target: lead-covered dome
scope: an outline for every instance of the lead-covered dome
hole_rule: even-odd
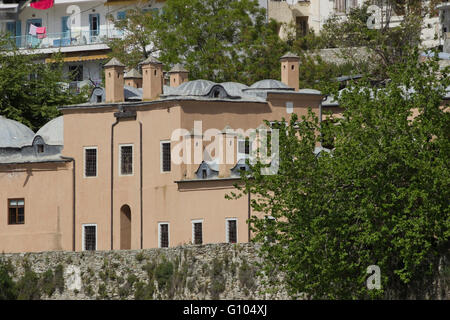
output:
[[[0,115],[0,148],[21,148],[28,145],[31,145],[33,138],[34,134],[32,130],[26,126],[16,121],[8,119]]]
[[[201,96],[206,95],[215,84],[216,83],[206,80],[194,80],[192,81],[186,82],[177,87],[173,89],[170,95],[191,96]]]
[[[35,137],[40,136],[44,141],[48,145],[57,145],[61,146],[64,145],[64,126],[63,115],[50,121],[43,126],[35,135]]]
[[[257,82],[251,85],[250,88],[243,90],[250,90],[254,89],[261,90],[293,90],[295,89],[291,88],[284,83],[280,81],[272,79],[265,79]]]

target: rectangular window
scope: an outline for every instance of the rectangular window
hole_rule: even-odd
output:
[[[8,202],[8,209],[9,215],[8,224],[24,224],[24,199],[9,199]]]
[[[96,230],[97,226],[94,224],[85,224],[82,229],[83,233],[82,235],[83,241],[83,250],[92,251],[98,250],[97,249],[97,237]]]
[[[83,65],[71,65],[73,66],[69,66],[69,74],[71,81],[83,81]]]
[[[203,243],[202,227],[203,221],[201,220],[194,220],[196,221],[192,221],[193,234],[192,235],[193,243],[197,245]]]
[[[159,247],[161,248],[165,248],[169,247],[169,224],[167,223],[159,223]]]
[[[171,146],[170,142],[161,142],[161,168],[162,172],[170,172],[171,170]]]
[[[133,146],[131,145],[122,145],[124,146],[120,146],[120,174],[123,175],[132,175],[133,173]]]
[[[97,175],[97,148],[85,148],[85,177],[96,177]]]
[[[248,157],[250,153],[250,141],[247,139],[243,140],[238,140],[238,160],[244,158],[248,158]]]
[[[229,218],[231,219],[226,219],[226,242],[229,243],[237,243],[237,219],[233,218]]]

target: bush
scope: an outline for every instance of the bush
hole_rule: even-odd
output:
[[[17,299],[17,294],[16,283],[12,280],[11,275],[13,272],[13,268],[10,262],[4,262],[1,258],[0,261],[0,300],[13,300]]]

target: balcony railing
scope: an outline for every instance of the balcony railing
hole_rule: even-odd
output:
[[[36,49],[55,48],[88,45],[106,43],[106,39],[119,38],[123,37],[123,33],[121,30],[113,29],[108,30],[92,31],[93,30],[58,33],[49,33],[41,36],[27,35],[13,37],[9,37],[15,44],[18,49]]]

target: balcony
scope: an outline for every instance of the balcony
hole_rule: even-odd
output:
[[[119,38],[123,38],[123,33],[121,30],[113,29],[102,29],[98,31],[86,30],[58,33],[49,33],[42,36],[26,35],[11,37],[10,38],[15,44],[18,49],[45,49],[52,48],[73,47],[90,45],[101,44],[105,44],[107,39]]]

